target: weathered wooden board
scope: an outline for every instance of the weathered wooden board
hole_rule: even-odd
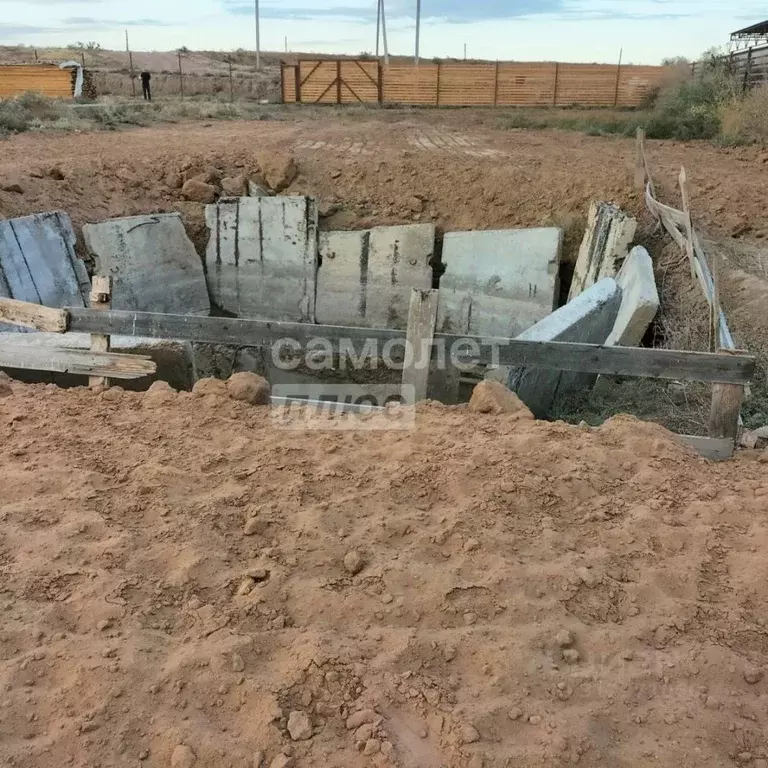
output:
[[[0,368],[46,371],[92,376],[99,376],[120,379],[134,379],[155,374],[157,365],[149,358],[137,355],[93,352],[88,350],[33,348],[15,345],[0,345]]]
[[[7,298],[0,298],[0,320],[11,325],[31,328],[40,331],[62,333],[67,330],[68,314],[65,310],[46,307],[28,302],[19,301]]]

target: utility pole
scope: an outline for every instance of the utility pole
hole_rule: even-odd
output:
[[[261,69],[260,64],[260,21],[259,0],[254,0],[255,4],[255,27],[256,49],[256,67],[257,71]]]
[[[126,50],[128,54],[129,60],[130,73],[132,89],[132,93],[134,100],[136,97],[136,93],[135,74],[133,64],[132,53],[129,46],[128,30],[126,28],[125,32],[126,46]]]
[[[419,61],[420,33],[421,9],[421,0],[416,0],[416,26],[415,49],[415,63],[418,67]]]
[[[464,43],[464,60],[468,59],[467,58],[467,45],[468,44]]]
[[[377,11],[376,34],[376,39],[375,52],[376,58],[379,58],[380,52],[380,40],[381,20],[382,0],[377,0]]]
[[[385,0],[380,0],[381,18],[382,41],[384,50],[384,57],[385,65],[389,66],[389,57],[386,26],[385,5]]]

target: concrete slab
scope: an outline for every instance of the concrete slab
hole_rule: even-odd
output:
[[[652,259],[645,248],[639,246],[633,248],[616,277],[616,281],[622,292],[622,301],[614,327],[606,341],[606,345],[627,346],[638,346],[659,309],[660,301],[654,275]]]
[[[431,223],[399,226],[379,227],[364,231],[320,233],[319,242],[321,264],[317,280],[317,323],[402,329],[407,328],[411,288],[426,290],[432,287],[433,274],[431,263],[434,255],[435,227]]]
[[[593,202],[590,208],[586,229],[577,260],[569,294],[569,301],[605,277],[614,277],[628,254],[629,247],[635,236],[637,227],[637,221],[620,210],[617,206],[603,202]]]
[[[90,282],[84,263],[75,255],[75,236],[69,216],[61,212],[51,212],[0,221],[0,296],[52,307],[85,307],[90,289]],[[0,331],[17,332],[16,327],[0,324]]]
[[[111,349],[116,352],[132,353],[149,355],[157,365],[157,371],[154,376],[130,381],[121,381],[119,385],[126,389],[146,390],[155,380],[166,381],[176,389],[191,389],[194,382],[192,364],[192,347],[190,342],[137,337],[112,336],[111,341]],[[27,334],[0,333],[0,344],[21,345],[36,348],[90,349],[90,334],[74,333],[61,334],[36,332]],[[25,370],[6,369],[9,375],[22,381],[53,383],[63,387],[87,385],[87,377],[77,375]]]
[[[113,281],[112,305],[114,309],[164,313],[209,315],[210,305],[202,262],[186,232],[180,214],[172,213],[119,218],[83,226],[83,234],[86,246],[96,260],[98,273],[112,276]]]
[[[535,228],[447,233],[444,238],[442,255],[445,271],[441,277],[437,327],[437,332],[513,338],[544,318],[555,309],[559,292],[559,271],[563,234],[560,228]]]
[[[206,222],[211,233],[206,255],[208,285],[212,300],[223,310],[242,317],[299,322],[315,322],[315,293],[317,262],[317,203],[312,197],[248,197],[227,199],[206,207]]]
[[[540,341],[559,341],[603,344],[614,327],[621,303],[622,292],[615,280],[611,278],[604,278],[572,301],[517,337],[521,340]],[[595,381],[595,375],[536,368],[514,368],[509,371],[507,384],[526,404],[538,419],[548,416],[555,400],[589,389]]]

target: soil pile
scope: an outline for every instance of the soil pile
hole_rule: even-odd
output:
[[[98,765],[466,768],[517,766],[766,766],[768,681],[762,676],[768,642],[767,532],[768,474],[759,454],[744,454],[735,462],[713,466],[672,441],[664,429],[622,416],[594,430],[427,405],[417,409],[417,430],[345,432],[280,428],[270,409],[233,400],[225,394],[60,390],[14,384],[0,401],[0,608],[0,762],[14,766]]]

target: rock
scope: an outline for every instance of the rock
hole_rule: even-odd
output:
[[[249,536],[262,533],[264,532],[266,522],[257,517],[252,517],[247,520],[244,526],[243,531],[244,535]]]
[[[576,576],[589,588],[593,588],[600,583],[600,578],[593,573],[586,567],[578,567],[575,572]]]
[[[236,594],[238,596],[247,596],[251,592],[255,585],[255,580],[250,577],[246,577],[241,583],[238,588]]]
[[[265,197],[270,196],[270,191],[262,183],[258,183],[251,180],[248,184],[248,195],[252,197]]]
[[[408,199],[407,204],[409,209],[415,213],[419,213],[423,212],[424,208],[424,203],[419,197],[413,196]]]
[[[460,733],[461,742],[464,744],[470,744],[478,742],[480,739],[480,735],[476,728],[470,724],[463,726]]]
[[[269,768],[294,768],[295,764],[295,761],[293,757],[281,753],[276,756],[271,762]]]
[[[183,198],[189,201],[208,204],[215,202],[216,196],[216,189],[213,185],[194,179],[190,179],[184,183],[181,192]]]
[[[221,173],[215,169],[209,169],[193,175],[187,175],[186,180],[190,180],[210,185],[215,187],[221,183]]]
[[[538,715],[531,715],[528,719],[529,724],[533,725],[537,725],[541,724],[542,720],[542,717]]]
[[[469,405],[469,410],[474,413],[491,414],[495,415],[504,414],[515,414],[520,420],[533,420],[534,416],[516,394],[499,382],[485,379],[474,388]]]
[[[164,182],[167,187],[172,190],[177,190],[183,188],[184,181],[182,175],[178,173],[169,173],[164,177]]]
[[[508,718],[513,721],[517,721],[522,717],[523,713],[521,709],[517,707],[513,707],[508,713]]]
[[[339,211],[339,207],[337,204],[328,202],[321,202],[318,207],[318,216],[321,218],[328,218],[332,216]]]
[[[223,178],[221,181],[221,187],[224,195],[230,197],[243,197],[248,196],[249,191],[248,186],[248,181],[247,177],[241,175],[241,176]]]
[[[372,723],[366,723],[359,727],[355,732],[355,738],[357,742],[364,743],[369,739],[373,737],[373,733],[374,727]]]
[[[280,192],[286,189],[294,180],[298,174],[298,169],[295,160],[291,155],[271,154],[262,156],[259,160],[264,178],[269,186],[276,192]]]
[[[555,641],[558,647],[562,649],[570,648],[575,644],[576,640],[575,634],[571,630],[563,629],[556,636]]]
[[[20,194],[24,194],[24,190],[19,183],[0,183],[0,190],[11,193]]]
[[[363,750],[363,754],[366,756],[371,756],[380,752],[381,745],[379,740],[371,738],[372,739],[368,739]]]
[[[181,744],[176,746],[172,752],[171,761],[171,768],[192,768],[196,761],[196,756],[192,749],[189,746]]]
[[[753,431],[759,440],[768,440],[768,426],[763,426]]]
[[[158,380],[153,382],[145,394],[145,399],[151,404],[157,405],[171,402],[176,394],[176,391],[165,381]]]
[[[744,429],[739,436],[739,445],[744,448],[751,450],[755,449],[759,443],[759,438],[755,431]]]
[[[236,653],[233,653],[231,661],[231,668],[233,672],[240,672],[244,671],[245,667],[244,661],[240,655]]]
[[[762,669],[756,668],[751,668],[744,671],[744,678],[746,682],[752,685],[759,683],[764,677],[764,673]]]
[[[347,552],[344,558],[344,564],[345,570],[351,574],[356,575],[364,568],[365,562],[361,554],[354,550]]]
[[[336,169],[330,173],[332,179],[338,179],[342,174],[341,170],[337,169]]]
[[[292,740],[297,741],[304,741],[312,738],[313,733],[311,723],[307,714],[302,711],[294,711],[289,714],[287,728]]]
[[[265,757],[264,753],[262,751],[258,751],[253,754],[252,763],[252,768],[263,768]]]
[[[363,709],[349,716],[346,722],[346,726],[348,730],[355,730],[365,723],[375,723],[379,716],[377,714],[374,710],[368,709]]]
[[[465,542],[463,547],[464,551],[469,552],[475,551],[480,548],[480,544],[478,540],[474,538],[470,538]]]
[[[576,664],[580,661],[580,653],[575,649],[566,649],[562,651],[563,658],[566,662],[571,665]]]
[[[60,181],[65,179],[65,174],[59,167],[55,166],[50,168],[46,171],[46,175],[52,179]]]
[[[232,399],[248,403],[252,405],[270,405],[270,386],[266,379],[252,372],[240,372],[232,375],[226,383],[226,388],[227,392]]]
[[[225,382],[221,380],[213,378],[204,378],[197,381],[193,386],[192,394],[200,397],[210,395],[225,396],[229,393]]]

